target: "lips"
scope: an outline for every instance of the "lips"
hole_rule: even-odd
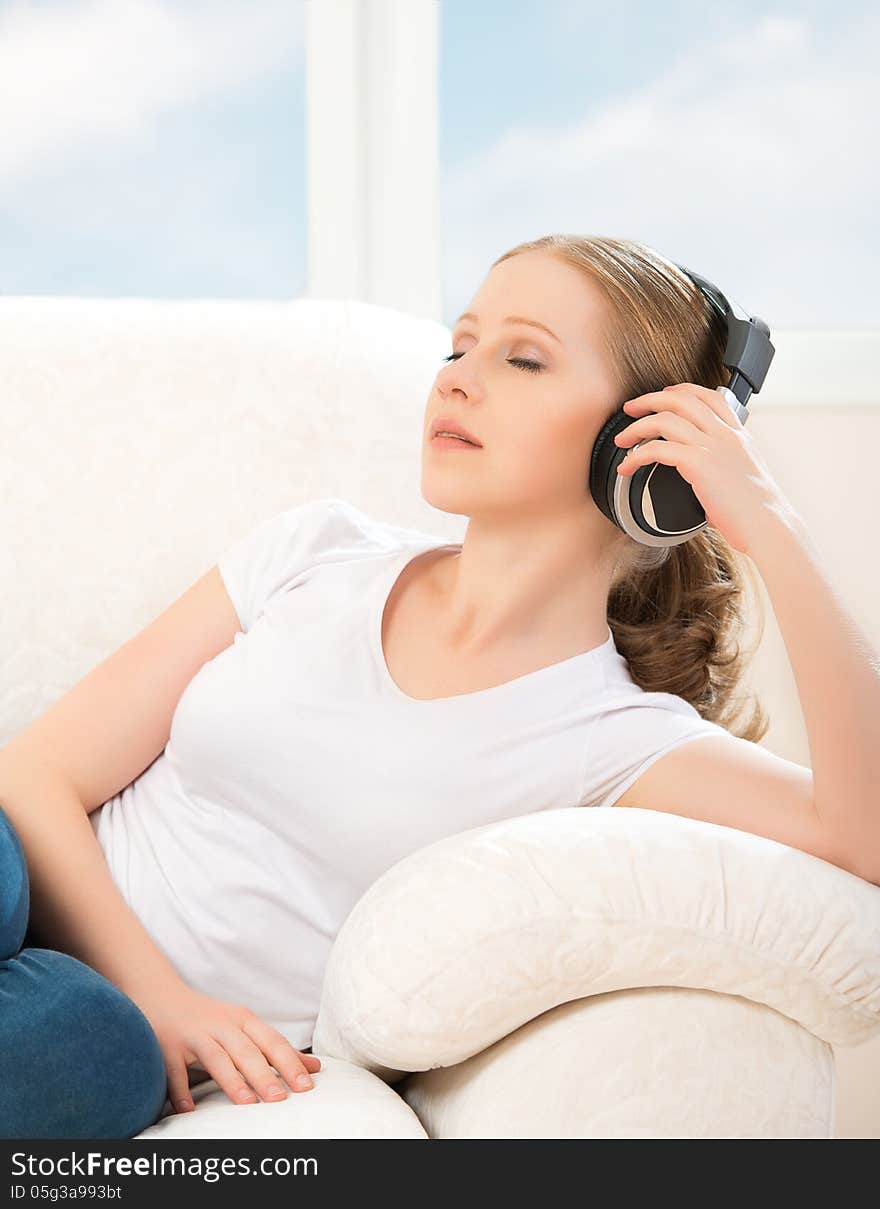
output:
[[[431,427],[431,436],[432,440],[439,432],[447,432],[463,438],[472,444],[477,447],[482,447],[481,442],[471,433],[456,421],[453,417],[441,416],[435,419]]]

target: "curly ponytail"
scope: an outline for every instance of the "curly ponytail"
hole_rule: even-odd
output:
[[[689,541],[670,547],[644,547],[622,532],[615,539],[621,550],[608,597],[607,618],[617,648],[626,660],[632,678],[643,690],[673,693],[690,702],[702,716],[742,738],[759,743],[769,728],[769,717],[757,697],[744,698],[737,690],[763,634],[765,620],[753,569],[709,524]],[[493,267],[512,256],[531,250],[547,251],[589,275],[603,293],[611,315],[604,349],[621,388],[604,421],[627,400],[684,380],[712,388],[730,381],[722,360],[726,339],[723,322],[695,284],[671,262],[643,243],[625,239],[553,234],[517,245],[493,262]],[[759,612],[760,625],[757,640],[744,651],[742,638],[750,606]],[[746,580],[754,589],[751,604],[746,601]]]

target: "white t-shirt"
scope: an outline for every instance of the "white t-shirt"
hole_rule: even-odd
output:
[[[399,859],[442,837],[506,818],[559,807],[610,806],[657,757],[698,736],[728,734],[677,695],[645,692],[634,684],[611,635],[596,648],[485,690],[432,700],[411,699],[394,683],[381,650],[381,619],[390,588],[409,560],[428,548],[461,548],[425,533],[378,521],[341,498],[322,498],[294,507],[259,523],[220,557],[219,569],[243,627],[231,645],[200,668],[179,699],[165,750],[133,783],[89,815],[112,875],[131,908],[186,982],[206,994],[250,1007],[304,1049],[311,1044],[327,956],[346,916],[370,885]]]

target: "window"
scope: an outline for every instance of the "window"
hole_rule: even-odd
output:
[[[92,296],[290,298],[302,293],[305,274],[303,5],[282,0],[188,0],[120,5],[79,0],[33,4],[0,1],[0,293]]]
[[[748,0],[734,7],[699,3],[600,5],[578,0],[508,0],[503,4],[442,0],[438,72],[443,292],[443,322],[453,324],[497,255],[518,242],[552,232],[594,233],[637,239],[704,274],[774,329],[864,327],[880,325],[876,215],[879,203],[875,129],[880,93],[876,62],[880,20],[876,6],[847,0],[831,5],[812,1],[770,10],[759,0]]]

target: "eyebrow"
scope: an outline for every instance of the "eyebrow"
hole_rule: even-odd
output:
[[[560,344],[562,344],[560,338],[553,333],[550,329],[540,322],[526,318],[517,316],[509,316],[501,321],[506,324],[523,324],[535,327],[545,332]],[[476,323],[480,322],[474,313],[466,312],[459,316],[456,321],[456,325],[464,320],[471,320]]]

